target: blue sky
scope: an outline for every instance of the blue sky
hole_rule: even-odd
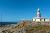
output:
[[[50,0],[0,0],[0,22],[1,20],[1,15],[2,17],[2,21],[16,21],[24,19],[31,19],[36,16],[36,12],[37,8],[40,8],[40,11],[42,15],[42,17],[46,17],[50,18]]]

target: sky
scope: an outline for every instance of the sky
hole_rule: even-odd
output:
[[[31,19],[35,17],[36,17],[36,12],[39,7],[41,14],[42,17],[45,17],[50,18],[50,0],[0,0],[0,21],[5,22],[11,21],[15,21],[15,22],[19,20],[27,19]]]

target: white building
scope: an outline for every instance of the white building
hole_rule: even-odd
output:
[[[39,22],[43,21],[44,22],[49,22],[50,20],[50,18],[45,18],[41,17],[40,9],[38,7],[37,13],[37,17],[33,18],[34,23],[35,22]]]

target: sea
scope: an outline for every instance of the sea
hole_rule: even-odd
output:
[[[6,25],[13,24],[17,24],[17,22],[0,22],[0,25]]]

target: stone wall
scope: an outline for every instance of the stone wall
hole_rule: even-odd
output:
[[[32,22],[33,27],[35,25],[41,25],[50,26],[50,22]]]

